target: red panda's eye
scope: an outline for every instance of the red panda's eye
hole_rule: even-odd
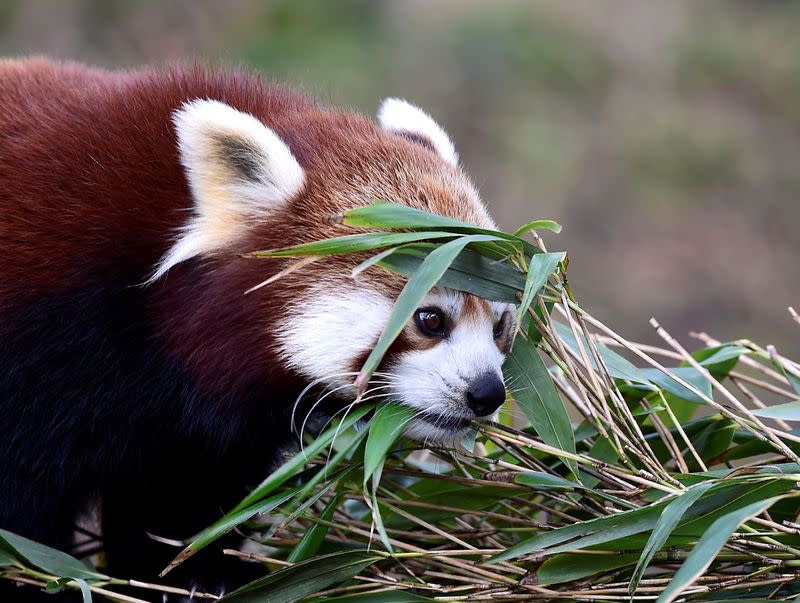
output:
[[[506,311],[501,317],[495,324],[493,330],[493,335],[495,339],[499,338],[504,334],[506,327],[508,317],[508,313]]]
[[[440,336],[444,335],[444,319],[441,313],[434,309],[422,309],[417,311],[415,317],[415,321],[418,327],[425,335],[432,336]]]

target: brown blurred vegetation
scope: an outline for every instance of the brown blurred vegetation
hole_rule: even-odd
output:
[[[217,63],[242,63],[299,86],[326,101],[373,113],[382,96],[401,95],[429,110],[450,132],[467,167],[502,226],[509,229],[532,218],[553,217],[565,226],[563,234],[547,238],[551,247],[569,250],[571,283],[585,307],[632,339],[654,340],[646,319],[653,315],[684,342],[690,330],[705,330],[724,340],[746,336],[794,354],[800,353],[800,329],[788,318],[787,305],[800,306],[798,259],[800,211],[800,2],[787,1],[581,0],[538,2],[307,0],[191,0],[126,2],[107,0],[0,0],[0,51],[6,55],[45,54],[113,67],[198,57]]]

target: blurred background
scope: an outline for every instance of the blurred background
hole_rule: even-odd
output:
[[[0,51],[5,55],[48,54],[112,68],[198,57],[219,64],[243,64],[296,85],[324,101],[373,114],[383,96],[400,95],[428,110],[450,132],[465,165],[502,227],[509,230],[533,218],[553,218],[565,225],[562,235],[546,237],[549,248],[569,251],[571,284],[583,306],[630,339],[656,340],[646,320],[655,315],[672,334],[691,346],[690,330],[703,330],[722,340],[747,337],[800,356],[800,330],[785,310],[792,303],[800,312],[800,2],[769,0],[734,1],[642,0],[531,2],[460,0],[419,1],[189,0],[123,2],[112,0],[0,0]]]

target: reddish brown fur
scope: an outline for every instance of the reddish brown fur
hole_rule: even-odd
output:
[[[348,273],[356,258],[335,258],[317,262],[247,296],[243,292],[287,266],[287,261],[244,259],[241,254],[350,233],[351,229],[325,221],[326,217],[379,198],[429,210],[486,227],[493,226],[464,175],[415,139],[384,132],[363,116],[323,108],[297,94],[247,73],[190,67],[112,73],[77,65],[37,60],[0,61],[0,382],[0,427],[7,436],[0,443],[0,526],[60,548],[69,547],[72,522],[94,492],[102,497],[105,547],[111,573],[151,579],[174,552],[151,541],[146,532],[184,539],[209,524],[250,485],[257,483],[288,438],[289,408],[304,382],[286,369],[275,342],[296,301],[306,299],[311,284],[353,286]],[[222,251],[181,262],[155,283],[143,285],[191,215],[192,201],[178,151],[172,115],[186,100],[212,98],[259,118],[286,142],[305,172],[305,188],[284,207],[247,225],[246,233]],[[398,294],[403,280],[374,268],[359,277],[390,297]],[[201,563],[202,553],[193,560],[200,578],[211,579],[223,572],[217,557]],[[399,354],[406,337],[391,352]]]
[[[211,391],[223,391],[261,377],[276,378],[270,332],[283,319],[280,310],[300,295],[310,281],[343,277],[352,259],[318,262],[250,296],[242,293],[286,265],[282,262],[236,258],[240,253],[351,233],[352,229],[327,223],[324,218],[377,198],[407,204],[485,226],[492,225],[460,171],[445,165],[428,147],[383,131],[361,115],[325,109],[288,90],[241,71],[218,73],[197,67],[112,73],[79,65],[36,60],[0,62],[0,128],[7,156],[0,163],[0,312],[24,303],[27,298],[89,281],[108,266],[125,265],[132,285],[143,282],[159,258],[168,250],[192,203],[178,158],[172,114],[186,99],[215,98],[262,120],[286,142],[306,172],[305,192],[264,223],[254,224],[248,235],[217,257],[192,260],[172,269],[165,278],[149,287],[154,319],[168,343]],[[375,269],[361,276],[391,293],[400,291],[401,280]]]

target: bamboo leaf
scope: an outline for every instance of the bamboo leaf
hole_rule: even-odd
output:
[[[557,234],[561,232],[562,226],[554,220],[542,219],[540,220],[535,220],[528,223],[519,228],[513,233],[515,237],[520,237],[529,232],[536,230],[548,230]]]
[[[705,482],[691,488],[681,495],[671,500],[660,516],[648,540],[636,565],[630,583],[629,590],[631,594],[635,593],[639,583],[647,567],[657,552],[663,547],[669,536],[678,524],[687,510],[713,486],[713,482]]]
[[[524,290],[518,311],[516,323],[518,329],[522,324],[522,320],[537,293],[538,293],[547,281],[551,274],[555,271],[559,263],[565,258],[565,253],[562,252],[558,253],[544,253],[533,256],[530,261]]]
[[[393,233],[377,232],[349,235],[306,243],[281,249],[252,252],[246,256],[256,258],[273,258],[307,256],[321,256],[353,253],[426,240],[452,238],[459,236],[455,233],[443,232],[423,232]]]
[[[333,597],[327,597],[310,600],[308,603],[433,603],[435,600],[404,590],[398,589],[393,590],[355,594]]]
[[[762,418],[779,419],[786,421],[800,421],[800,401],[796,401],[778,405],[770,406],[766,408],[752,410],[753,414]]]
[[[77,559],[65,553],[16,534],[12,532],[0,529],[0,549],[17,559],[26,563],[47,573],[60,577],[76,579],[97,580],[108,580],[107,576],[92,569]]]
[[[268,513],[296,496],[302,487],[298,486],[288,491],[280,493],[256,503],[251,506],[233,511],[225,515],[213,524],[194,536],[190,543],[178,554],[162,572],[161,577],[187,559],[239,525],[262,513]]]
[[[757,501],[726,514],[716,520],[703,535],[666,588],[657,599],[657,603],[671,603],[705,571],[736,529],[741,525],[770,507],[779,498],[775,497],[770,499]]]
[[[381,405],[370,422],[368,436],[364,456],[364,473],[363,480],[365,485],[384,459],[391,447],[403,433],[406,426],[415,413],[410,407],[398,404],[390,404]]]
[[[271,511],[300,493],[305,489],[305,485],[297,486],[289,491],[264,498],[291,478],[309,461],[321,453],[340,432],[348,429],[374,408],[374,405],[365,405],[351,412],[337,425],[331,426],[305,449],[304,453],[298,454],[289,459],[270,475],[232,510],[216,522],[193,537],[192,541],[170,562],[160,574],[162,577],[203,548],[238,525],[248,520],[257,514]]]
[[[1,548],[0,549],[0,568],[7,566],[13,566],[19,564],[19,562],[15,556]]]
[[[637,367],[625,358],[599,342],[594,342],[599,354],[612,376],[618,379],[645,384],[649,384],[648,380]],[[562,323],[553,320],[556,332],[563,341],[579,355],[579,347],[570,327]],[[596,362],[589,352],[590,348],[583,335],[579,333],[579,338],[583,348],[589,356],[592,367],[597,368]]]
[[[371,491],[369,494],[371,505],[372,515],[372,519],[377,530],[382,543],[389,553],[394,553],[393,548],[391,544],[390,539],[386,530],[377,498],[377,491],[383,467],[383,461],[373,475],[373,482]]]
[[[365,550],[354,550],[320,556],[283,569],[250,583],[220,599],[220,603],[263,603],[267,600],[271,603],[292,603],[330,586],[351,579],[368,566],[383,558],[382,556]]]
[[[371,205],[355,208],[348,211],[341,217],[344,224],[357,227],[389,229],[408,229],[443,230],[466,234],[479,234],[488,235],[509,243],[523,250],[525,254],[530,255],[542,252],[537,247],[522,239],[517,236],[494,230],[482,228],[452,218],[421,210],[405,205],[389,203],[379,201]]]
[[[797,394],[800,395],[800,375],[796,374],[790,366],[784,366],[784,364],[777,355],[771,355],[771,359],[773,364],[786,379]]]
[[[664,391],[680,399],[684,400],[697,404],[706,404],[705,400],[658,369],[643,368],[645,369],[639,369],[639,373],[651,383],[655,385]],[[693,386],[708,397],[711,397],[712,392],[711,387],[711,382],[707,379],[695,369],[691,367],[677,367],[673,368],[668,368],[670,372]]]
[[[317,554],[321,546],[328,531],[328,525],[321,523],[313,523],[287,557],[286,561],[292,563],[296,563],[307,560]],[[320,519],[329,522],[332,518],[334,513],[341,503],[341,498],[337,495],[332,498],[320,516]]]
[[[590,576],[599,573],[625,567],[633,563],[637,557],[636,554],[604,554],[600,555],[580,553],[565,553],[547,559],[536,573],[538,585],[549,585],[569,582]]]
[[[346,211],[342,217],[342,223],[349,226],[372,228],[404,229],[411,228],[415,229],[424,228],[438,229],[451,228],[456,229],[460,232],[468,232],[474,234],[495,233],[455,219],[438,214],[421,210],[405,205],[379,201],[370,205],[359,207]]]
[[[653,529],[669,501],[661,501],[644,507],[557,528],[547,532],[540,533],[513,546],[493,557],[490,561],[502,561],[539,551],[547,551],[550,555],[598,545],[608,546],[612,542]],[[724,481],[717,483],[684,514],[684,519],[674,532],[679,535],[701,535],[717,517],[757,501],[784,493],[792,488],[792,481],[788,479],[769,479],[758,485]]]
[[[470,249],[464,249],[455,259],[439,281],[440,286],[463,291],[491,300],[517,304],[517,292],[524,290],[525,276],[507,262],[497,261]],[[435,246],[424,244],[413,244],[395,248],[377,260],[376,264],[386,269],[409,277],[413,275]]]
[[[542,472],[532,472],[517,473],[514,482],[541,490],[555,489],[558,490],[570,490],[581,489],[581,485],[577,483],[561,477],[560,476]]]
[[[301,467],[327,449],[336,436],[350,428],[375,407],[371,403],[354,409],[337,425],[332,425],[324,432],[315,438],[313,442],[304,448],[303,452],[292,457],[279,467],[235,507],[234,512],[250,506],[275,490],[292,477]]]
[[[514,384],[514,396],[527,419],[545,443],[571,453],[575,453],[575,442],[572,428],[566,409],[536,348],[526,337],[518,336],[504,366],[507,382]],[[573,472],[578,471],[572,462],[565,461]]]

